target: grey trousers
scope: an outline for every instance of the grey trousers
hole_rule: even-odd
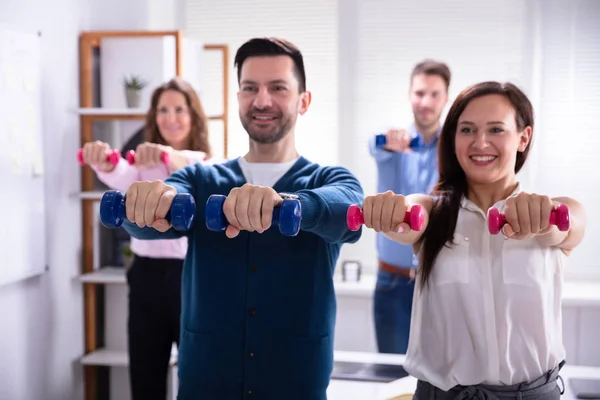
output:
[[[559,375],[560,370],[564,364],[564,360],[555,369],[536,379],[530,382],[522,383],[509,386],[496,386],[483,384],[471,386],[457,386],[447,391],[443,391],[432,385],[427,382],[419,380],[417,384],[417,388],[413,396],[413,400],[500,400],[508,399],[527,400],[559,400],[564,390],[564,384],[562,388],[558,385],[558,379],[562,380]]]

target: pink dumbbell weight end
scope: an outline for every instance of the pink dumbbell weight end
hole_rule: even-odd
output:
[[[112,164],[113,165],[117,165],[119,161],[120,157],[120,152],[117,150],[113,150],[107,154],[106,161]],[[83,156],[83,150],[79,148],[77,155],[78,162],[82,165],[84,165]]]
[[[135,163],[135,150],[131,150],[127,153],[126,157],[129,164],[132,165]],[[168,153],[163,151],[161,154],[161,161],[164,165],[168,165],[169,163],[169,155]]]
[[[552,225],[556,225],[560,231],[568,231],[570,228],[570,218],[569,209],[566,204],[560,204],[555,210],[551,211],[549,222]],[[488,227],[491,234],[498,234],[506,223],[506,219],[505,215],[499,212],[497,208],[493,207],[488,210]]]
[[[424,222],[424,213],[421,205],[413,205],[410,209],[406,211],[403,223],[404,222],[408,224],[412,230],[419,231],[422,229]],[[348,208],[347,215],[347,226],[352,231],[357,231],[364,222],[364,215],[362,209],[357,205],[352,205]]]

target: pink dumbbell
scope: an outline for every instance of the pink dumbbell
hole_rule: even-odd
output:
[[[404,222],[408,224],[412,230],[419,231],[422,229],[424,222],[424,214],[422,206],[417,204],[412,206],[405,214]],[[352,205],[348,208],[347,215],[347,226],[352,231],[357,231],[364,222],[364,215],[362,210],[359,205]]]
[[[550,216],[549,223],[558,227],[559,231],[568,231],[570,228],[570,215],[568,206],[565,204],[560,204],[555,210],[551,211]],[[506,223],[506,219],[505,215],[499,212],[497,208],[493,207],[488,210],[488,227],[491,234],[498,234]]]
[[[106,161],[114,165],[118,164],[119,161],[121,156],[119,151],[117,150],[113,150],[108,153],[106,157]],[[83,149],[79,149],[77,155],[78,162],[82,165],[84,165],[83,156]]]
[[[132,165],[135,163],[135,150],[131,150],[127,153],[126,157],[129,164]],[[168,165],[169,163],[169,155],[168,153],[163,151],[161,154],[161,161],[164,165]]]

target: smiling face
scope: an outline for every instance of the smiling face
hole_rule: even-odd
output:
[[[430,74],[417,74],[412,79],[409,96],[416,124],[423,129],[430,129],[439,123],[442,111],[448,100],[448,95],[445,81],[440,75]]]
[[[454,144],[456,156],[460,165],[466,176],[469,183],[481,184],[497,182],[501,180],[512,179],[515,175],[515,165],[518,152],[523,152],[530,142],[532,131],[531,127],[525,127],[521,132],[517,128],[515,109],[509,100],[503,95],[492,94],[472,99],[459,117]]]
[[[250,57],[243,62],[240,77],[240,91],[238,92],[239,112],[241,123],[252,140],[259,143],[276,143],[294,129],[298,115],[306,113],[310,100],[310,93],[306,91],[299,93],[298,80],[294,71],[294,61],[288,56],[283,55],[279,56],[266,56]]]
[[[185,148],[185,144],[188,141],[191,128],[191,118],[190,111],[185,96],[177,90],[166,90],[160,95],[157,106],[156,115],[156,121],[160,134],[168,144],[174,148],[179,149]]]

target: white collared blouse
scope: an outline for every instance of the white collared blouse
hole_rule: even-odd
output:
[[[561,306],[564,254],[558,247],[544,247],[534,238],[523,240],[508,240],[501,234],[491,235],[487,227],[486,213],[468,199],[462,198],[452,246],[443,248],[438,255],[427,286],[421,291],[418,275],[414,294],[409,344],[405,369],[412,375],[446,391],[456,385],[473,385],[482,383],[494,385],[509,385],[534,380],[555,367],[566,357],[562,339],[562,319]],[[494,204],[502,213],[505,204],[505,200]],[[521,190],[519,186],[512,195],[516,195]]]

